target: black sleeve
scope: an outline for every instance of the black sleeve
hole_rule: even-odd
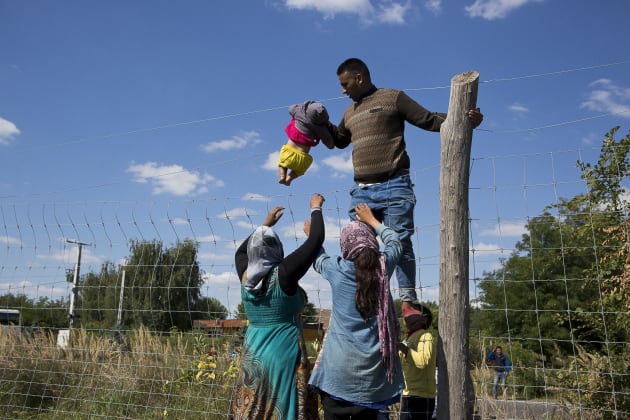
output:
[[[285,258],[278,268],[278,279],[281,289],[288,295],[292,296],[296,293],[298,285],[298,281],[304,276],[316,258],[323,244],[325,237],[325,232],[323,218],[321,210],[316,210],[311,213],[311,223],[310,234],[304,243],[292,253]]]
[[[250,237],[249,237],[240,245],[235,254],[235,267],[239,278],[239,282],[241,281],[243,274],[247,268],[248,262],[247,249],[247,245]]]

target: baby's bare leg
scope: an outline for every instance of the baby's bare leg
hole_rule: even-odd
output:
[[[287,185],[286,183],[287,173],[287,168],[280,166],[278,167],[279,173],[279,183]]]
[[[285,181],[285,185],[289,186],[293,180],[294,180],[300,176],[293,171],[291,170],[287,176],[286,177]]]

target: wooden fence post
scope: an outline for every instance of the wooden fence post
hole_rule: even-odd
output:
[[[468,350],[469,342],[469,216],[468,204],[469,174],[472,135],[472,124],[467,115],[468,110],[476,108],[479,74],[475,70],[453,76],[447,118],[441,128],[440,217],[440,250],[438,352],[438,419],[471,419],[473,415],[475,397],[471,376]]]

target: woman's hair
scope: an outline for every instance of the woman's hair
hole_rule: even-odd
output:
[[[372,248],[364,247],[358,254],[354,260],[356,279],[355,306],[366,323],[371,315],[378,309],[379,301],[378,302],[379,280],[378,271],[380,268],[379,252]]]

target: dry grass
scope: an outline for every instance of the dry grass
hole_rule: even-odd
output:
[[[0,410],[5,418],[31,418],[35,416],[46,419],[89,418],[193,418],[225,418],[233,385],[234,362],[230,358],[227,344],[215,346],[219,351],[210,364],[204,365],[203,375],[197,375],[200,358],[209,359],[204,353],[205,339],[186,334],[156,335],[143,328],[126,336],[126,351],[108,335],[101,335],[76,328],[72,332],[70,344],[66,350],[59,348],[52,334],[41,333],[31,336],[17,337],[13,334],[0,333]]]

